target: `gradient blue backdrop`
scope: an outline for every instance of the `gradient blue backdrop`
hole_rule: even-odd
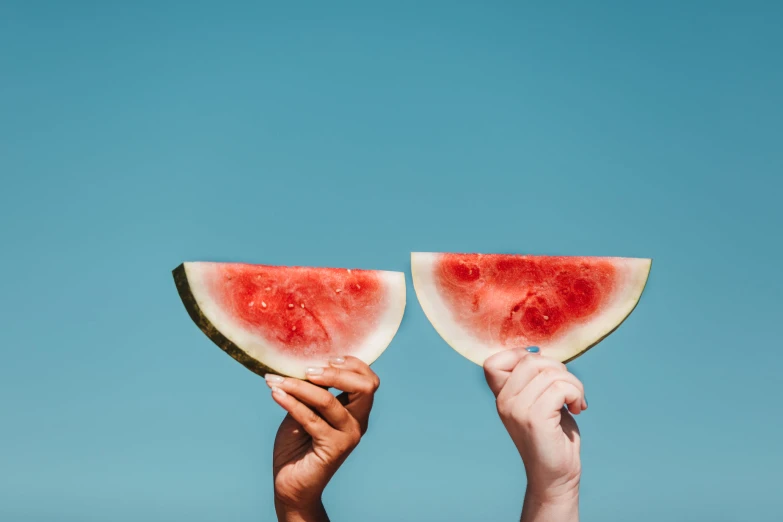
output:
[[[192,325],[176,294],[169,271],[183,260],[217,260],[409,270],[409,251],[492,251],[654,257],[653,271],[643,301],[621,329],[570,368],[585,382],[591,410],[579,418],[584,440],[583,519],[607,521],[780,521],[781,452],[780,248],[783,88],[780,2],[576,2],[547,6],[509,2],[79,2],[0,2],[0,188],[2,360],[0,367],[0,521],[245,521],[272,520],[270,450],[281,414],[263,381],[223,354]],[[400,333],[374,367],[383,381],[369,434],[329,487],[324,498],[334,521],[511,521],[518,518],[524,487],[523,466],[497,418],[479,367],[458,356],[439,338],[422,313],[409,281],[409,302]]]

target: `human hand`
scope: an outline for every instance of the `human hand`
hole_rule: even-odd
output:
[[[380,383],[376,374],[361,360],[350,356],[331,358],[328,368],[308,368],[307,379],[312,382],[267,374],[266,381],[272,390],[272,398],[288,412],[278,430],[274,445],[273,466],[275,505],[279,521],[319,522],[328,520],[321,499],[325,487],[340,466],[358,444],[366,431],[375,393]],[[337,398],[327,390],[330,386],[343,391]]]
[[[560,362],[541,356],[535,346],[528,349],[521,348],[496,353],[484,362],[486,380],[494,394],[499,415],[521,456],[526,470],[528,483],[522,520],[535,520],[545,510],[548,514],[539,519],[551,518],[556,510],[558,520],[577,520],[578,491],[581,474],[580,449],[580,433],[573,417],[587,408],[582,383]]]

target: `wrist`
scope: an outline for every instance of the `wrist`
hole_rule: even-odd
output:
[[[279,522],[329,522],[329,519],[320,497],[311,501],[294,503],[283,499],[275,495],[274,502],[276,514]]]
[[[579,490],[578,480],[575,484],[570,484],[559,487],[538,488],[533,484],[529,484],[526,490],[521,522],[537,522],[541,520],[556,520],[562,522],[578,522]]]

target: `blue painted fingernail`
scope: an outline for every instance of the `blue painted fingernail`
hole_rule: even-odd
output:
[[[539,347],[535,346],[530,346],[532,347],[527,347],[526,350],[527,351],[531,353],[537,353],[540,351]]]

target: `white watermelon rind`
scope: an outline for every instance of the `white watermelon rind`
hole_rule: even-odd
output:
[[[191,319],[208,338],[230,356],[255,374],[263,376],[269,373],[301,379],[306,378],[305,368],[312,366],[323,366],[326,361],[317,357],[306,358],[287,356],[281,352],[280,348],[266,342],[257,335],[250,332],[233,319],[210,297],[204,277],[207,272],[220,263],[200,262],[184,262],[172,271],[178,293]],[[385,284],[388,307],[370,337],[365,339],[358,350],[354,348],[342,355],[351,355],[370,365],[378,359],[390,344],[400,327],[406,307],[406,284],[404,272],[373,270]]]
[[[631,314],[638,304],[648,281],[653,259],[640,258],[603,257],[620,268],[623,279],[620,290],[600,315],[572,329],[552,343],[538,343],[542,354],[565,363],[572,361],[598,344],[617,329]],[[439,335],[454,350],[481,367],[487,358],[496,353],[513,347],[491,344],[477,338],[455,321],[448,307],[441,297],[434,280],[433,273],[436,261],[446,253],[428,252],[411,252],[411,274],[414,288],[418,301],[428,320]]]

